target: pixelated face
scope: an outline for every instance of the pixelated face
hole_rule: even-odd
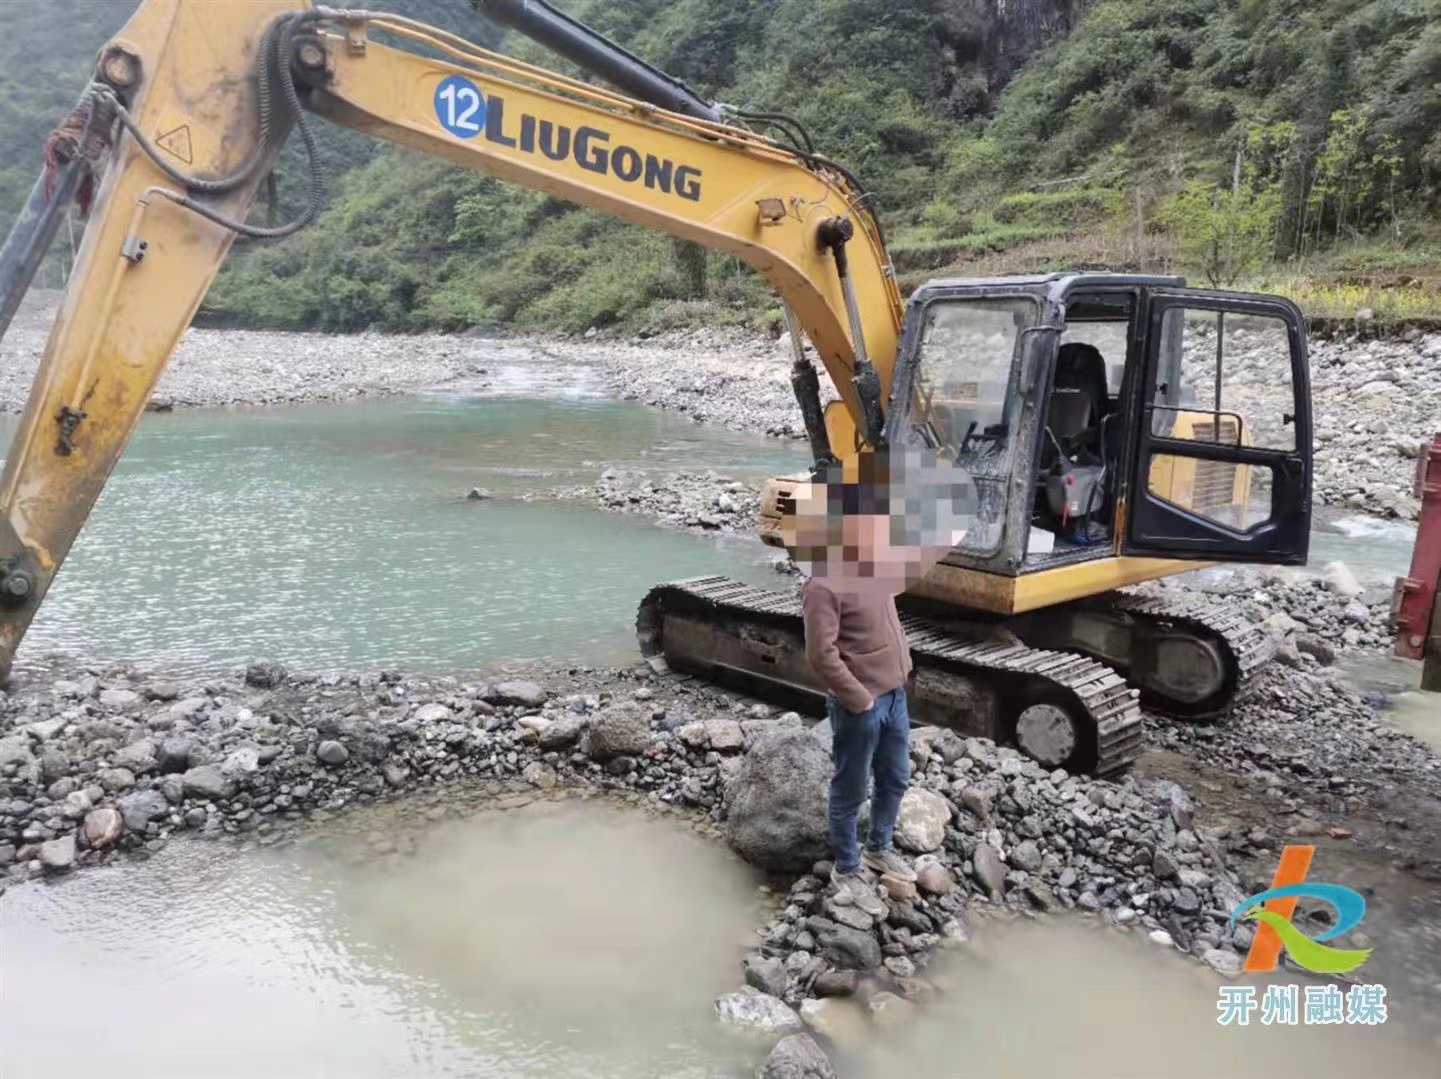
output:
[[[920,448],[864,453],[796,492],[796,512],[791,553],[798,565],[812,576],[823,577],[835,588],[880,589],[896,594],[913,586],[962,539],[974,518],[976,503],[974,486],[966,472]]]

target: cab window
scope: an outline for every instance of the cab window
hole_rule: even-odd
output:
[[[912,382],[907,438],[925,443],[933,452],[968,472],[975,482],[980,503],[980,523],[969,531],[961,547],[981,554],[996,550],[1003,531],[1011,463],[1013,427],[1021,399],[1015,388],[1026,329],[1037,324],[1040,309],[1032,298],[991,298],[934,301],[928,306],[920,337],[918,362]]]

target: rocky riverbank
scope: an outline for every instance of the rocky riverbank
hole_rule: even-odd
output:
[[[1330,671],[1274,667],[1232,720],[1210,729],[1151,723],[1161,760],[1201,761],[1246,788],[1270,824],[1209,824],[1206,796],[1144,760],[1133,775],[1115,783],[1047,772],[1010,750],[934,728],[915,732],[912,787],[903,806],[897,843],[918,859],[919,882],[878,881],[884,915],[836,904],[826,883],[824,804],[829,748],[799,717],[702,683],[654,676],[648,669],[537,671],[533,680],[412,679],[395,674],[292,676],[273,664],[256,664],[242,674],[181,682],[138,670],[55,669],[31,673],[0,701],[0,866],[9,884],[156,850],[176,835],[235,836],[263,844],[277,842],[317,814],[330,815],[354,803],[457,783],[512,799],[562,786],[616,792],[702,815],[747,859],[775,874],[778,905],[741,973],[749,989],[717,1003],[722,1019],[779,1033],[806,1027],[820,1035],[847,1010],[888,1022],[933,992],[925,974],[939,947],[966,941],[966,912],[991,907],[1033,914],[1071,910],[1144,932],[1159,946],[1185,951],[1225,976],[1238,971],[1248,931],[1227,926],[1226,914],[1250,889],[1248,859],[1265,860],[1288,835],[1349,834],[1360,816],[1375,830],[1374,849],[1396,849],[1397,864],[1440,873],[1441,829],[1441,766],[1429,749],[1386,728],[1367,704]]]
[[[684,413],[699,422],[792,439],[805,436],[790,384],[789,343],[733,330],[676,331],[649,338],[539,336],[488,338],[460,335],[350,335],[193,329],[188,332],[156,391],[153,407],[271,405],[400,395],[440,388],[463,392],[492,389],[491,369],[498,364],[527,365],[552,373],[588,372],[618,397]],[[1317,453],[1316,498],[1319,503],[1404,519],[1416,517],[1411,487],[1416,447],[1433,436],[1441,405],[1441,386],[1432,375],[1441,356],[1441,335],[1412,332],[1402,340],[1318,339],[1311,342]],[[38,291],[27,297],[0,347],[0,412],[23,409],[58,300],[57,293]],[[1241,384],[1262,395],[1273,380],[1274,356],[1259,346],[1235,357]],[[824,401],[835,397],[827,379],[821,380]]]

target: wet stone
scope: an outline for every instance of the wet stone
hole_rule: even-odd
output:
[[[726,994],[717,999],[714,1006],[718,1017],[722,1023],[748,1031],[769,1034],[798,1032],[804,1026],[797,1013],[777,997],[764,993],[751,986],[746,986],[740,991]]]
[[[486,696],[486,700],[494,704],[539,707],[544,704],[549,697],[548,692],[535,682],[518,680],[497,683]]]
[[[813,1038],[803,1033],[792,1033],[782,1038],[773,1048],[757,1072],[757,1079],[835,1079],[836,1073],[827,1056]]]
[[[77,780],[70,776],[64,776],[58,779],[47,788],[47,796],[53,801],[62,801],[68,794],[80,788]]]
[[[1011,864],[1017,868],[1033,873],[1040,870],[1042,862],[1042,857],[1040,849],[1036,843],[1030,840],[1025,840],[1014,847],[1011,852],[1010,857]]]
[[[161,743],[158,762],[161,771],[168,773],[184,772],[189,766],[190,758],[194,748],[194,740],[187,736],[175,736],[166,739]]]
[[[898,978],[909,978],[915,975],[915,966],[911,960],[903,956],[896,956],[884,960],[884,966],[892,975]]]
[[[746,984],[762,992],[778,998],[784,996],[790,980],[785,962],[778,958],[750,954],[743,962],[743,971]]]
[[[1153,858],[1152,871],[1158,880],[1166,880],[1176,877],[1179,867],[1173,855],[1165,850],[1157,850]]]
[[[1187,887],[1183,887],[1177,890],[1173,903],[1175,909],[1184,914],[1193,914],[1198,912],[1201,908],[1200,900],[1194,889]]]
[[[118,808],[126,826],[131,832],[144,832],[150,821],[162,818],[168,815],[171,803],[161,791],[152,789],[128,794],[119,799]]]
[[[1005,892],[1006,868],[999,854],[988,842],[982,842],[977,845],[973,858],[974,874],[977,880],[986,887],[993,896],[1000,896]]]
[[[1217,973],[1225,977],[1235,977],[1241,973],[1243,962],[1241,957],[1234,952],[1217,948],[1213,948],[1204,952],[1201,957],[1206,964]]]
[[[918,858],[916,866],[918,887],[931,895],[942,896],[949,894],[955,887],[955,883],[948,869],[937,861],[923,861]]]
[[[40,755],[41,776],[45,782],[52,782],[66,775],[70,771],[71,765],[69,757],[63,752],[57,749],[48,749]]]
[[[857,971],[848,969],[826,971],[817,976],[812,986],[813,992],[820,997],[840,997],[853,995],[858,988],[859,978]]]
[[[99,701],[102,706],[109,709],[121,710],[129,708],[141,702],[141,696],[132,690],[117,688],[102,690],[99,696]]]

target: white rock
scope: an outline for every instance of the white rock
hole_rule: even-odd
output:
[[[777,997],[760,992],[749,985],[739,991],[723,995],[715,1001],[715,1010],[720,1020],[728,1025],[765,1034],[786,1034],[801,1030],[804,1024],[797,1013]]]
[[[1217,973],[1226,977],[1235,977],[1241,973],[1243,963],[1241,957],[1232,951],[1220,949],[1209,949],[1202,956],[1203,961]]]
[[[139,703],[141,699],[139,694],[131,690],[125,689],[106,689],[100,693],[100,703],[103,707],[121,709],[127,708]]]
[[[904,795],[901,802],[895,832],[895,840],[899,846],[915,853],[927,853],[940,849],[944,842],[945,828],[950,819],[950,807],[942,797],[931,791],[912,786]]]
[[[76,856],[76,841],[74,835],[67,835],[62,837],[44,842],[40,847],[39,860],[43,868],[50,871],[67,871],[73,866]]]
[[[1327,564],[1323,570],[1323,576],[1326,586],[1330,591],[1348,598],[1358,597],[1363,593],[1364,589],[1350,570],[1343,562],[1334,561]]]
[[[221,766],[223,774],[230,777],[256,772],[259,767],[259,753],[258,748],[251,746],[243,746],[233,751],[226,757]]]
[[[429,703],[418,706],[415,711],[412,718],[422,723],[444,722],[452,717],[451,710],[445,705],[438,703]]]

